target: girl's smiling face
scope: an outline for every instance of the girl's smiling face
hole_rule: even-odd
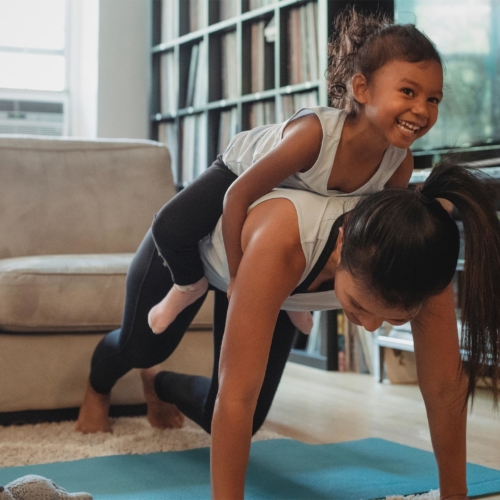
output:
[[[369,331],[374,331],[382,326],[382,322],[387,322],[393,325],[401,325],[406,323],[416,316],[420,308],[410,311],[403,308],[394,307],[390,307],[386,305],[371,293],[360,288],[349,271],[342,269],[338,269],[335,274],[335,293],[349,321],[357,325],[362,326]]]
[[[398,60],[392,60],[377,70],[369,81],[362,75],[358,74],[353,77],[353,89],[356,100],[363,105],[365,116],[382,137],[384,141],[403,149],[410,147],[413,142],[427,133],[436,123],[438,115],[438,106],[442,98],[443,76],[442,66],[437,62],[433,60],[414,63]]]

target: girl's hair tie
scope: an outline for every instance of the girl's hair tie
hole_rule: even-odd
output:
[[[331,85],[331,95],[335,97],[336,98],[341,98],[345,96],[347,92],[347,88],[345,84],[341,82],[337,82]]]

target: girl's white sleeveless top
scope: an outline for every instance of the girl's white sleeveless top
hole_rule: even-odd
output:
[[[238,176],[268,153],[282,140],[285,127],[292,121],[305,115],[314,114],[319,118],[323,131],[323,138],[320,153],[313,167],[303,173],[298,172],[286,179],[280,186],[311,191],[326,196],[344,196],[357,195],[379,191],[383,188],[406,156],[408,150],[397,148],[391,145],[387,148],[381,163],[376,172],[367,183],[355,191],[347,194],[326,188],[347,114],[342,110],[326,107],[302,108],[288,120],[281,124],[263,126],[239,133],[231,141],[222,156],[224,163]]]
[[[319,258],[330,236],[334,222],[344,213],[352,209],[359,198],[354,196],[334,197],[325,197],[307,191],[277,188],[256,201],[248,210],[269,199],[284,198],[290,200],[295,206],[297,213],[301,243],[307,265],[300,280],[301,284],[312,270]],[[210,283],[215,287],[226,292],[229,281],[229,274],[222,233],[222,224],[220,219],[213,232],[199,242],[200,254],[204,265],[205,275]],[[341,308],[334,290],[310,293],[297,293],[289,297],[284,303],[282,309],[286,310],[299,311],[328,310]]]

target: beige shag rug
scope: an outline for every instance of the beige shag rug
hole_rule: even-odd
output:
[[[56,423],[44,423],[29,425],[0,427],[0,467],[5,467],[67,461],[93,457],[126,454],[142,454],[167,451],[178,451],[210,446],[210,438],[207,433],[187,418],[182,429],[172,429],[160,430],[151,428],[145,417],[121,417],[112,419],[113,433],[101,433],[84,435],[73,430],[75,422],[71,421]],[[260,440],[284,438],[281,434],[268,430],[265,425],[254,437],[255,441]]]
[[[142,454],[167,451],[178,451],[210,446],[210,438],[208,434],[187,418],[182,429],[157,430],[151,427],[145,417],[121,417],[112,419],[113,434],[103,433],[85,435],[74,432],[74,422],[46,423],[30,425],[0,427],[0,467],[6,467],[68,461],[100,456],[128,454]],[[432,491],[425,495],[397,496],[388,496],[385,500],[439,500],[439,491]],[[253,441],[284,438],[285,436],[270,430],[265,426],[254,436]]]

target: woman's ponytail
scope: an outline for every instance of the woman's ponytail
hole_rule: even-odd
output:
[[[429,200],[444,199],[452,202],[464,224],[465,260],[460,298],[462,329],[461,347],[465,352],[469,376],[468,394],[473,397],[476,381],[490,375],[495,404],[498,400],[498,383],[500,379],[500,223],[496,212],[495,195],[487,176],[476,170],[454,165],[448,159],[433,168],[430,175],[420,190],[419,195]]]

